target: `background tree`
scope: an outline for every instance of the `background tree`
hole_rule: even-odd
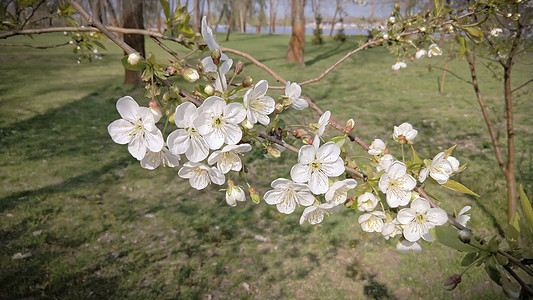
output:
[[[123,18],[122,27],[127,28],[144,29],[143,14],[143,0],[132,0],[130,1],[122,1],[122,8]],[[145,57],[145,47],[144,36],[136,34],[124,34],[124,42],[139,52],[142,57]],[[141,77],[142,71],[136,71],[125,69],[125,84],[134,85],[142,85]]]
[[[292,32],[290,40],[286,57],[286,62],[294,62],[303,65],[304,63],[305,32],[305,13],[304,15],[305,0],[291,0],[291,22]]]

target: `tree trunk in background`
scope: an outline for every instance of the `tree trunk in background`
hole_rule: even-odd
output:
[[[200,22],[199,20],[201,19],[200,15],[200,11],[199,4],[200,6],[199,0],[194,0],[193,6],[193,11],[192,22],[194,31],[199,32],[200,32]]]
[[[305,17],[304,12],[305,0],[291,0],[291,19],[292,33],[288,48],[286,59],[287,62],[295,62],[304,65],[304,57],[305,35]]]
[[[117,15],[116,16],[115,10],[110,0],[105,0],[104,3],[104,5],[106,9],[109,14],[109,17],[111,25],[115,27],[120,27],[120,23],[119,23]]]
[[[128,28],[143,29],[143,9],[142,0],[130,0],[126,1],[122,1],[123,24],[123,28]],[[132,47],[139,52],[142,57],[145,57],[145,50],[144,35],[124,34],[124,42]],[[142,71],[134,71],[125,69],[125,84],[132,85],[142,85],[141,77]]]

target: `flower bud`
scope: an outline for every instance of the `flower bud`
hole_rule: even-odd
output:
[[[191,83],[193,83],[197,80],[199,79],[199,75],[196,69],[190,68],[184,68],[182,69],[181,69],[180,73],[184,79]]]
[[[350,133],[353,129],[355,126],[355,121],[353,119],[349,119],[346,123],[345,130],[343,131],[347,134],[351,134]]]
[[[472,237],[472,233],[470,231],[463,229],[464,230],[460,230],[458,234],[458,238],[464,243],[466,244],[470,243],[471,237]]]
[[[392,16],[388,18],[390,19],[388,20],[390,24],[395,24],[396,20],[395,17]]]
[[[241,123],[244,128],[251,129],[253,128],[253,124],[249,122],[247,118]]]
[[[165,103],[169,102],[170,98],[171,100],[171,96],[170,92],[166,92],[165,94],[164,92],[162,99]]]
[[[166,70],[167,74],[171,76],[176,74],[177,73],[177,69],[171,66],[168,66]]]
[[[294,137],[299,138],[303,137],[303,136],[308,133],[304,130],[302,129],[298,129],[294,131],[293,134]]]
[[[389,35],[387,33],[383,35],[383,39],[388,40],[389,39]]]
[[[160,108],[158,105],[157,101],[153,100],[152,99],[149,103],[149,108],[152,113],[154,116],[155,122],[157,122],[161,119],[162,115],[162,113]]]
[[[204,93],[205,93],[209,96],[213,95],[215,91],[214,87],[212,86],[214,85],[209,84],[207,85],[206,85],[204,89]]]
[[[278,102],[275,106],[275,109],[273,113],[278,114],[282,112],[284,108],[283,104],[279,103]]]
[[[253,80],[252,77],[248,76],[244,78],[242,82],[242,86],[244,87],[248,87],[252,85],[253,84]]]
[[[423,33],[426,32],[426,27],[423,26],[418,30]]]
[[[255,204],[258,204],[260,201],[260,197],[258,192],[255,188],[250,186],[249,188],[249,192],[252,200]]]
[[[212,59],[214,64],[217,65],[220,63],[221,53],[221,51],[217,48],[212,51],[211,56]]]
[[[396,3],[394,6],[394,9],[398,12],[400,12],[400,4]]]
[[[303,139],[303,143],[308,145],[312,145],[313,143],[313,138],[309,137],[307,137]]]
[[[244,63],[241,61],[239,61],[235,66],[235,72],[236,74],[240,74],[243,70],[244,66]]]
[[[139,64],[142,58],[139,53],[132,53],[128,55],[128,57],[127,61],[130,65],[134,66]]]
[[[453,274],[453,275],[449,277],[445,280],[443,284],[443,288],[449,291],[450,291],[454,290],[461,281],[461,275],[457,274]]]
[[[353,196],[352,197],[351,196],[345,204],[346,207],[350,207],[356,202],[356,198],[357,197]]]
[[[274,158],[279,158],[281,154],[281,152],[278,148],[270,146],[267,149],[268,154]]]

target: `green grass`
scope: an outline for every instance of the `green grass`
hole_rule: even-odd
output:
[[[280,215],[274,207],[249,201],[234,208],[228,207],[216,186],[196,192],[171,169],[145,170],[128,153],[126,147],[112,143],[106,129],[108,124],[119,117],[115,109],[116,99],[129,94],[145,105],[144,88],[124,88],[119,49],[107,42],[103,60],[78,64],[69,46],[48,51],[19,47],[1,47],[0,64],[0,247],[0,298],[129,298],[140,299],[153,298],[276,299],[430,298],[487,298],[502,297],[500,290],[479,268],[469,271],[456,290],[450,293],[439,287],[444,277],[461,271],[459,254],[439,244],[423,244],[423,254],[399,255],[393,242],[361,231],[354,211],[343,210],[327,218],[320,227],[300,226],[298,222],[301,208],[291,216]],[[437,82],[443,73],[429,65],[444,66],[444,57],[413,62],[400,72],[392,72],[389,67],[396,61],[382,47],[357,53],[318,83],[304,88],[304,92],[341,122],[353,117],[357,124],[354,133],[369,143],[375,138],[390,139],[393,126],[408,121],[418,129],[417,148],[421,155],[431,158],[438,152],[457,143],[455,156],[470,167],[457,179],[482,196],[475,198],[440,189],[431,189],[448,211],[467,205],[473,206],[471,226],[479,233],[489,235],[505,227],[505,183],[494,159],[489,139],[471,87],[448,74],[444,93],[439,95]],[[343,44],[328,40],[321,46],[306,45],[306,67],[287,64],[283,61],[289,36],[231,35],[231,41],[220,44],[250,53],[288,80],[299,81],[315,77],[359,43],[358,39],[350,38]],[[518,177],[531,195],[533,129],[530,118],[533,113],[529,86],[515,104],[518,165]],[[254,152],[247,159],[254,183],[262,195],[277,176],[288,176],[288,170],[296,161],[296,156],[288,151],[282,155],[281,163],[259,159],[262,153]],[[482,91],[493,116],[502,114],[501,83],[479,65]],[[533,56],[528,54],[516,65],[513,86],[527,81]],[[52,44],[65,41],[62,35],[35,36],[35,42],[23,37],[8,39],[12,43]],[[246,62],[244,74],[276,84],[270,76]],[[299,124],[314,122],[318,117],[308,109],[304,119],[288,112],[286,119]],[[465,61],[452,60],[449,68],[464,78],[469,78]],[[149,41],[147,47],[161,57],[170,58]],[[365,153],[351,144],[347,149],[355,156]],[[17,261],[12,256],[31,252],[31,256]],[[329,136],[338,134],[330,129]]]

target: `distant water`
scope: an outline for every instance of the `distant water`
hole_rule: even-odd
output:
[[[353,28],[345,28],[344,31],[345,35],[354,35],[352,36],[361,35],[368,35],[369,31],[365,29]],[[276,27],[275,34],[291,34],[291,27]],[[256,27],[252,27],[248,26],[245,33],[251,34],[256,33]],[[219,26],[218,25],[217,32],[226,33],[227,31],[227,27]],[[262,27],[259,33],[266,34],[270,33],[268,27]],[[323,28],[323,35],[328,36],[332,27]],[[306,27],[306,34],[310,35],[313,34],[314,28],[312,27]],[[334,28],[333,35],[334,35],[339,31]],[[239,31],[234,31],[237,32]]]

